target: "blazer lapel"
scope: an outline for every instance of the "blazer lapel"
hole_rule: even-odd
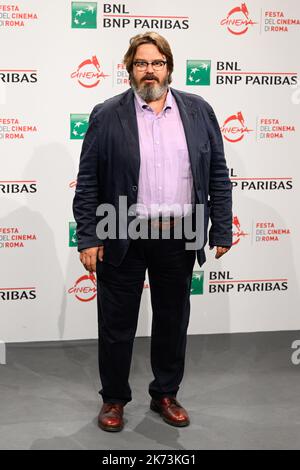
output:
[[[128,165],[131,169],[134,177],[134,181],[138,184],[139,173],[140,165],[140,154],[139,141],[138,128],[135,108],[134,103],[134,96],[131,88],[123,97],[117,110],[121,123],[124,133],[125,139],[124,146],[127,146],[127,150],[129,157]]]
[[[196,170],[198,155],[198,150],[199,134],[200,130],[196,128],[196,110],[190,102],[186,103],[183,99],[181,93],[176,90],[171,89],[174,96],[175,97],[180,114],[186,138],[191,166],[194,181],[196,181]]]

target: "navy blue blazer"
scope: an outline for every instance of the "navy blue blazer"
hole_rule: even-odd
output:
[[[115,206],[118,214],[119,196],[126,195],[128,206],[137,203],[137,192],[139,179],[140,157],[138,130],[133,91],[130,89],[95,106],[91,114],[88,129],[83,142],[75,196],[73,202],[73,212],[77,225],[78,251],[91,247],[104,245],[104,261],[119,266],[127,251],[130,239],[107,239],[103,242],[97,237],[96,226],[99,220],[95,210],[100,203],[108,203]],[[196,198],[196,202],[204,204],[205,233],[203,247],[197,251],[197,257],[200,267],[205,261],[204,247],[207,242],[208,221],[210,217],[209,246],[232,246],[232,187],[225,159],[222,136],[215,114],[211,106],[200,96],[176,90],[171,88],[172,93],[177,102],[185,133],[187,142]],[[128,217],[128,223],[134,219],[134,215]]]

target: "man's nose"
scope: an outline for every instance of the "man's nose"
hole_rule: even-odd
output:
[[[150,66],[153,72],[154,68],[153,70],[153,64],[152,63],[148,63],[147,66],[146,70],[147,72]]]

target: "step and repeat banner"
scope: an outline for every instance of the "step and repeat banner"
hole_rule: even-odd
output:
[[[79,260],[72,208],[81,146],[88,124],[89,115],[94,105],[129,88],[128,75],[121,61],[133,34],[154,30],[168,38],[174,54],[175,66],[172,86],[204,97],[214,107],[223,136],[227,161],[234,189],[233,246],[229,253],[218,261],[207,248],[207,262],[202,268],[195,264],[191,293],[190,334],[300,329],[299,303],[300,163],[300,84],[299,80],[300,4],[299,0],[247,0],[245,4],[237,0],[175,0],[171,2],[130,0],[120,3],[110,1],[76,2],[65,0],[0,0],[0,140],[1,162],[0,185],[0,339],[6,342],[93,338],[97,337],[96,278],[85,271]],[[149,335],[151,330],[150,286],[146,277],[141,304],[138,335]]]

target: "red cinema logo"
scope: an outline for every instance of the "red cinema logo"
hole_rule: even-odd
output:
[[[77,180],[74,180],[69,183],[69,187],[72,189],[76,189],[77,184]]]
[[[248,31],[248,27],[258,23],[252,21],[249,17],[249,12],[245,3],[242,3],[241,6],[235,7],[229,11],[227,17],[222,20],[219,24],[227,26],[227,30],[231,33],[235,35],[240,35],[244,34]]]
[[[96,56],[92,56],[92,59],[88,59],[82,62],[78,67],[76,71],[71,74],[71,78],[77,78],[79,84],[86,88],[91,88],[96,86],[100,83],[101,79],[110,76],[103,73],[100,69],[100,64]]]
[[[96,278],[93,272],[89,274],[86,274],[82,276],[76,281],[75,285],[68,290],[69,294],[74,294],[76,298],[80,301],[85,302],[92,301],[96,297],[97,293],[97,285]]]
[[[234,215],[232,223],[233,227],[233,241],[232,245],[236,245],[240,242],[241,238],[249,235],[249,234],[244,232],[241,228],[240,222],[238,217]]]
[[[221,131],[225,139],[231,143],[235,143],[240,141],[243,139],[245,134],[253,131],[253,129],[249,129],[245,124],[245,121],[242,112],[239,111],[235,114],[228,117],[224,122],[223,126],[221,127]]]

